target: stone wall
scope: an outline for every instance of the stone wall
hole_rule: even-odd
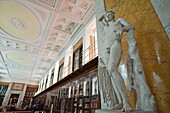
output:
[[[157,103],[157,107],[158,113],[169,113],[170,103],[170,50],[170,42],[160,21],[150,1],[151,0],[105,0],[105,4],[106,10],[112,8],[116,9],[116,18],[121,17],[125,19],[135,26],[136,39],[138,47],[139,54],[142,62],[148,84],[151,89],[151,91],[155,97]],[[122,58],[121,64],[125,64],[126,63],[127,55],[127,49],[128,47],[125,36],[122,40],[122,45],[125,51]],[[135,104],[135,93],[130,93],[129,91],[130,102],[131,100],[131,104],[134,108]]]

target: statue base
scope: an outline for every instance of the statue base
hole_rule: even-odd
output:
[[[152,111],[138,111],[124,112],[120,111],[122,110],[118,110],[104,109],[99,109],[94,111],[96,112],[94,113],[156,113]]]

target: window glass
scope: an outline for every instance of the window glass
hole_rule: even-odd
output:
[[[63,77],[63,75],[64,63],[62,63],[59,68],[59,72],[58,77],[59,75],[59,79],[60,81]]]
[[[54,70],[53,68],[51,75],[50,81],[50,85],[54,84],[53,83],[54,75]]]
[[[45,89],[47,88],[48,79],[48,75],[46,78]]]
[[[83,45],[82,45],[76,50],[75,51],[73,54],[73,71],[74,71],[80,67],[82,66],[82,53]]]

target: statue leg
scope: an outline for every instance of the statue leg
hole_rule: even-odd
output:
[[[99,85],[101,98],[101,108],[104,109],[111,109],[111,106],[115,105],[117,101],[115,100],[117,100],[114,93],[110,92],[112,89],[113,88],[109,86],[112,86],[111,79],[107,72],[107,70],[99,65],[99,71],[98,76],[99,84],[100,84],[102,85]]]
[[[103,84],[103,81],[102,82],[103,78],[103,70],[101,66],[99,64],[99,66],[98,69],[99,67],[98,80],[99,84],[102,84],[102,85],[99,85],[99,87],[100,91],[99,89],[100,93],[101,105],[102,110],[103,109],[105,108],[105,104],[103,103],[106,103],[106,99],[105,92]]]
[[[107,66],[108,71],[111,76],[111,78],[113,85],[115,85],[116,90],[115,88],[115,90],[119,100],[119,105],[116,106],[118,106],[117,108],[122,106],[122,102],[123,103],[123,107],[122,110],[125,111],[131,111],[131,109],[128,98],[126,91],[125,85],[124,81],[122,77],[118,71],[118,67],[120,62],[122,53],[123,51],[122,52],[121,42],[119,40],[115,40],[113,44],[110,49],[110,53],[108,67]],[[122,99],[124,101],[121,101],[121,97]]]
[[[108,72],[106,69],[107,75],[106,79],[107,78],[106,82],[107,80],[107,87],[110,99],[111,105],[110,103],[110,108],[113,109],[113,106],[117,105],[119,102],[119,97],[117,97],[115,92],[117,91],[115,85],[112,84],[111,77]],[[114,87],[109,87],[112,86]],[[120,100],[122,100],[121,98]]]

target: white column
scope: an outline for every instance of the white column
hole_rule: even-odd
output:
[[[47,85],[47,89],[51,84],[50,82],[51,78],[50,80],[51,76],[51,71],[53,70],[50,70],[48,74],[48,78]]]
[[[59,65],[59,61],[57,61],[55,67],[54,78],[53,83],[56,83],[58,78]]]
[[[45,76],[43,79],[43,82],[42,91],[45,90],[46,78]]]
[[[85,32],[85,36],[83,37],[84,39],[84,43],[83,41],[84,45],[84,52],[85,50],[84,55],[84,64],[88,62],[90,57],[90,52],[88,48],[90,45],[90,34],[91,36],[90,31],[89,33],[87,29]]]
[[[27,84],[25,84],[23,89],[22,93],[21,93],[17,103],[17,107],[20,107],[20,103],[23,101],[27,87]]]
[[[3,106],[6,106],[8,103],[8,101],[10,97],[11,93],[10,92],[12,85],[12,84],[11,82],[8,86],[8,88],[6,92],[5,97],[2,103]]]

